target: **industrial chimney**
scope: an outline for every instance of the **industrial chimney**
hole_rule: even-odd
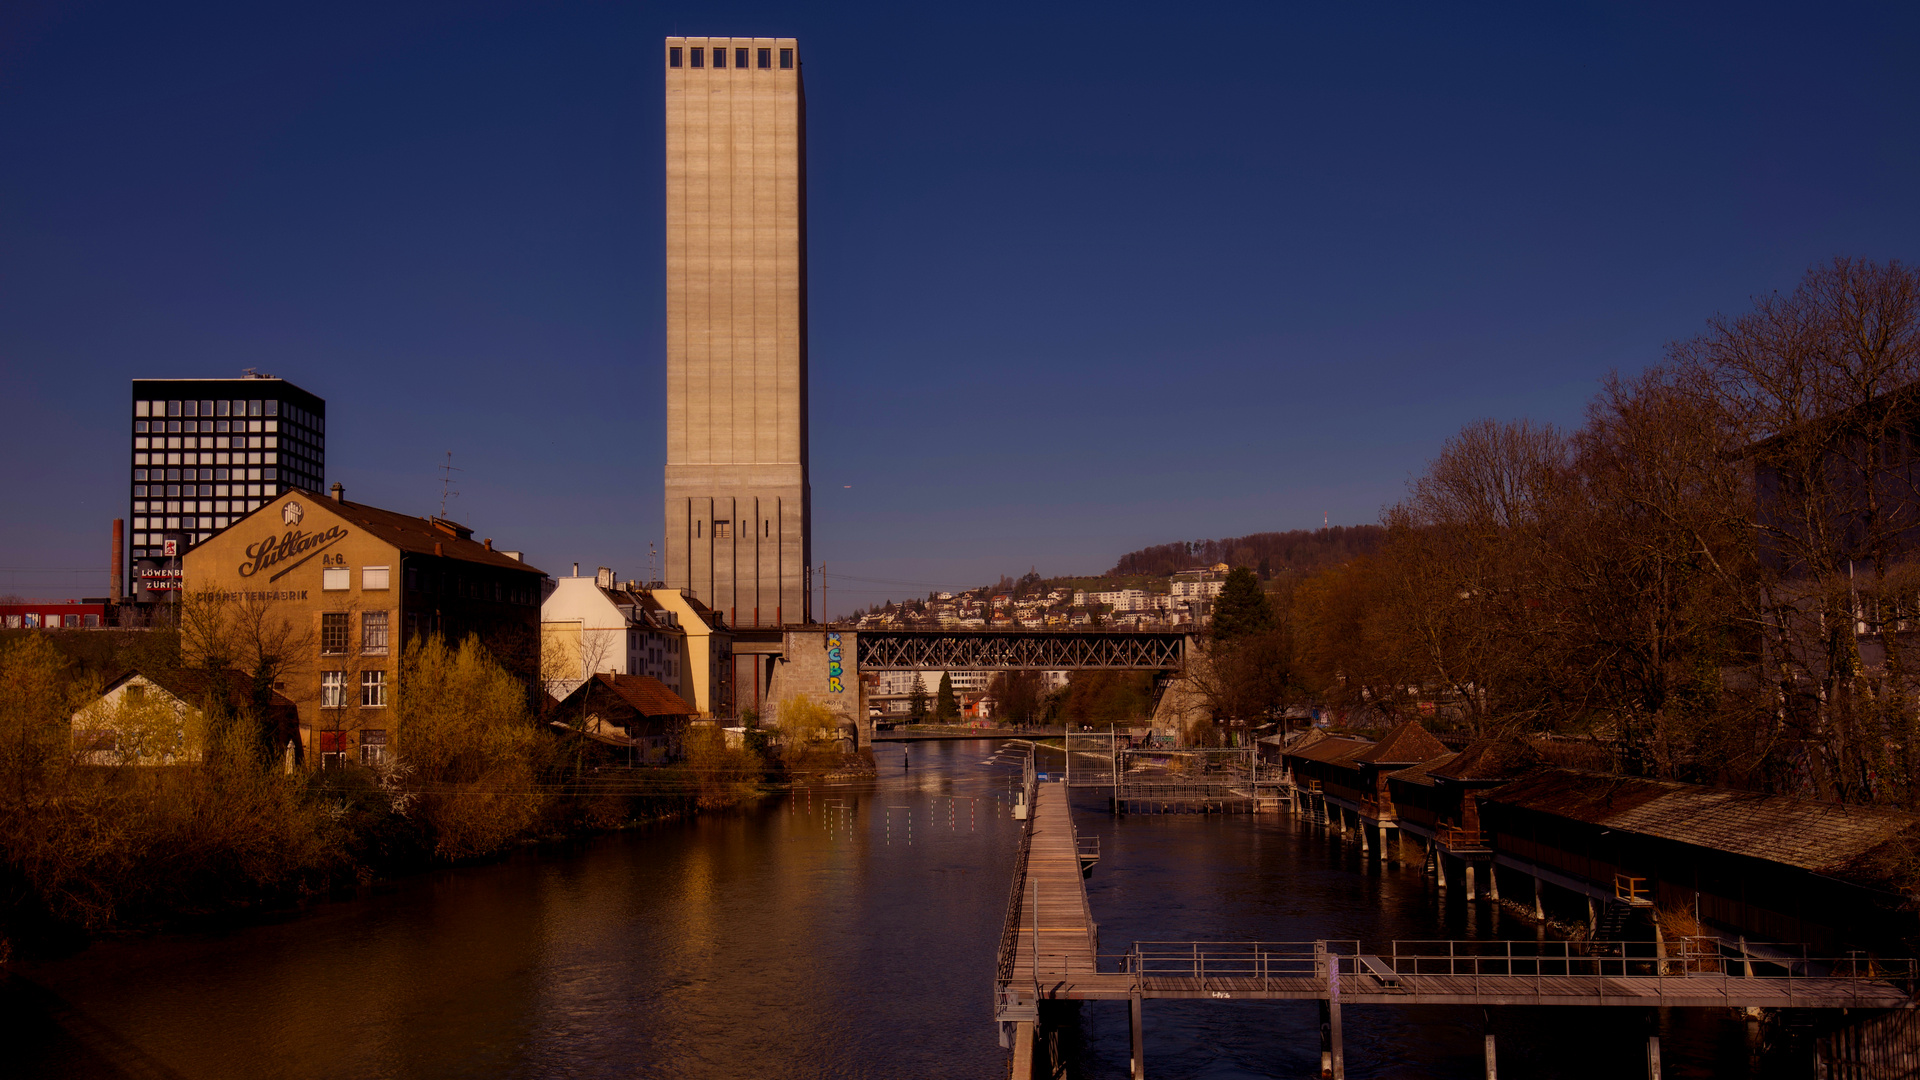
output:
[[[124,519],[113,519],[112,531],[111,572],[109,593],[110,603],[117,607],[123,600],[124,564]]]

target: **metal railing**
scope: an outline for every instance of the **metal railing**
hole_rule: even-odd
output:
[[[1324,987],[1329,963],[1336,964],[1344,977],[1358,970],[1359,942],[1355,940],[1314,942],[1138,942],[1125,954],[1123,972],[1131,976],[1136,990],[1148,979],[1186,979],[1198,981],[1202,990],[1223,980],[1253,981],[1270,987],[1275,980],[1316,980]]]
[[[1487,846],[1483,833],[1478,830],[1469,830],[1451,825],[1444,825],[1439,831],[1438,836],[1439,844],[1451,851],[1483,849]]]
[[[1660,942],[1608,943],[1628,947],[1618,956],[1590,952],[1588,942],[1447,940],[1393,941],[1390,953],[1377,958],[1393,976],[1463,978],[1510,993],[1515,983],[1530,983],[1535,991],[1565,992],[1559,987],[1549,987],[1544,980],[1656,979],[1658,996],[1683,992],[1674,982],[1692,980],[1683,991],[1689,997],[1716,987],[1730,1002],[1741,997],[1741,984],[1766,979],[1773,991],[1793,997],[1806,987],[1806,997],[1829,1001],[1834,998],[1883,1000],[1886,987],[1897,988],[1910,997],[1920,985],[1920,961],[1871,957],[1816,958],[1790,955],[1800,946],[1747,945],[1744,950],[1713,937],[1683,937]],[[1876,985],[1882,993],[1868,993]]]
[[[1035,819],[1034,807],[1037,796],[1037,774],[1034,768],[1033,753],[1029,749],[1023,769],[1023,794],[1028,812],[1024,824],[997,958],[996,979],[998,986],[1003,987],[1014,978],[1021,913],[1025,902],[1025,887]]]

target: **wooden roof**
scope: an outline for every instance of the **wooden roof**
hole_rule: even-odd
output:
[[[1449,749],[1424,729],[1417,720],[1409,720],[1396,725],[1378,742],[1353,758],[1357,762],[1380,765],[1396,764],[1401,765],[1416,764],[1449,754]]]
[[[1435,770],[1454,760],[1459,755],[1449,754],[1385,774],[1389,780],[1412,783],[1427,787],[1437,786],[1431,774]]]
[[[1530,745],[1517,737],[1477,739],[1448,760],[1432,769],[1431,775],[1439,779],[1459,781],[1494,781],[1511,779],[1543,764],[1540,754]]]
[[[1889,874],[1896,871],[1887,848],[1903,849],[1920,829],[1920,815],[1894,809],[1831,804],[1807,799],[1565,769],[1543,769],[1480,794],[1481,802],[1518,807],[1612,829],[1783,864],[1875,887],[1889,886]]]
[[[1337,736],[1329,736],[1302,748],[1288,750],[1285,755],[1303,760],[1350,767],[1355,757],[1373,746],[1372,742],[1362,739]]]

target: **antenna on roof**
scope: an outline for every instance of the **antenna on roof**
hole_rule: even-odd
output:
[[[440,504],[439,516],[444,519],[448,516],[448,499],[458,497],[459,491],[451,489],[452,473],[458,471],[465,471],[451,465],[452,453],[449,449],[446,453],[446,461],[439,469],[443,473],[442,482],[442,494]]]

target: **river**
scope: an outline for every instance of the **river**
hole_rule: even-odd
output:
[[[994,743],[911,743],[909,769],[898,745],[880,745],[877,782],[784,794],[749,812],[707,816],[416,878],[263,925],[99,943],[71,957],[17,965],[4,1002],[7,1075],[73,1077],[291,1078],[590,1077],[1005,1077],[1008,1063],[991,1020],[991,977],[1018,835],[1006,802],[1017,772],[986,764]],[[1379,868],[1320,830],[1286,816],[1111,816],[1090,796],[1075,811],[1081,834],[1101,836],[1102,858],[1088,885],[1104,951],[1138,940],[1279,940],[1534,936],[1531,924],[1435,894],[1414,867]],[[1791,1063],[1777,1054],[1756,1055],[1748,1025],[1708,1011],[1493,1009],[1502,1073],[1508,1077],[1643,1077],[1646,1024],[1659,1023],[1668,1077],[1774,1075]],[[1148,1002],[1144,1013],[1150,1077],[1306,1077],[1318,1071],[1317,1021],[1311,1003]],[[1351,1007],[1344,1011],[1350,1077],[1480,1076],[1483,1021],[1480,1009]],[[1083,1005],[1079,1030],[1068,1034],[1081,1076],[1125,1077],[1129,1044],[1124,1005]]]

